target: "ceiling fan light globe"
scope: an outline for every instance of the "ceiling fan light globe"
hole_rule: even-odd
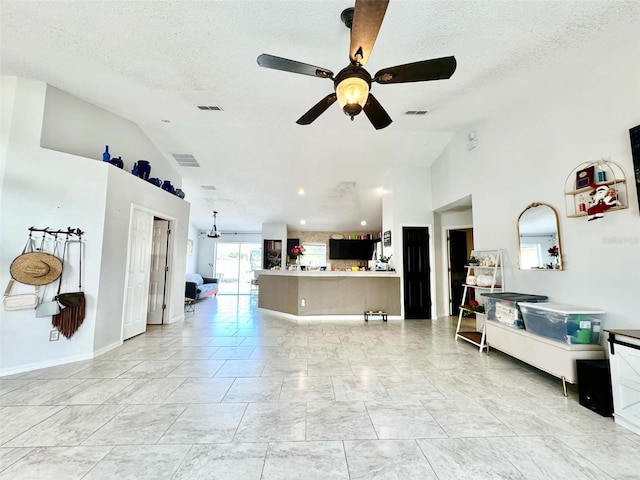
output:
[[[336,90],[337,100],[340,106],[347,114],[352,116],[359,114],[366,102],[369,92],[369,83],[364,79],[357,76],[350,76],[340,81],[336,86]],[[356,114],[347,113],[346,106],[356,105],[360,107]]]

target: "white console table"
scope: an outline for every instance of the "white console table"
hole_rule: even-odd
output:
[[[577,373],[576,360],[582,360],[601,359],[605,358],[604,350],[601,345],[586,344],[570,344],[550,339],[519,329],[508,326],[495,321],[488,321],[485,323],[486,329],[486,337],[490,348],[494,348],[561,379],[562,381],[563,394],[567,396],[566,382],[573,384],[577,383]]]
[[[610,363],[615,422],[637,434],[640,435],[640,330],[605,330],[609,334],[608,339],[610,347]]]

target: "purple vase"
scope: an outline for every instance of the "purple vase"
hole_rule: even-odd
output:
[[[149,177],[151,169],[150,164],[148,161],[144,160],[138,160],[137,163],[137,167],[138,177],[148,181]]]

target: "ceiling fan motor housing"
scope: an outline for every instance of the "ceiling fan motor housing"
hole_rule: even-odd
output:
[[[365,98],[362,98],[360,102],[348,102],[341,106],[345,114],[351,117],[351,119],[362,111],[363,107],[366,102],[366,97],[371,86],[372,79],[369,73],[362,67],[356,64],[351,64],[338,73],[334,80],[334,87],[339,100],[340,101],[341,94],[339,92],[339,85],[346,80],[354,79],[358,79],[367,84],[367,90]]]

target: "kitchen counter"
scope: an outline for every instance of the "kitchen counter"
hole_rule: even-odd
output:
[[[372,277],[387,277],[399,276],[396,271],[326,271],[314,270],[310,271],[292,270],[261,270],[257,272],[260,275],[296,276],[301,276],[308,277],[312,276],[331,277],[357,276]]]
[[[263,270],[258,273],[259,291],[258,306],[261,308],[298,317],[334,318],[357,315],[363,318],[363,311],[385,311],[391,319],[400,318],[401,312],[400,300],[401,296],[399,273],[391,271],[327,271]]]

